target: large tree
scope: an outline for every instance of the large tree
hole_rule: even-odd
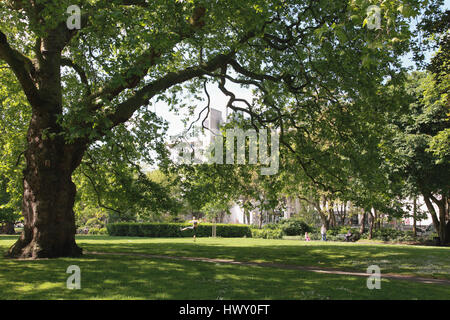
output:
[[[82,251],[75,242],[75,229],[73,207],[76,191],[72,178],[90,145],[108,135],[115,128],[127,122],[138,110],[148,107],[152,98],[164,99],[173,105],[178,102],[181,85],[188,85],[191,90],[202,88],[200,80],[217,81],[220,89],[230,98],[228,105],[235,110],[243,110],[261,125],[272,122],[284,132],[283,122],[287,118],[309,122],[307,117],[302,118],[303,110],[337,103],[336,97],[361,101],[382,81],[396,72],[399,65],[397,56],[407,49],[410,35],[407,18],[417,12],[426,1],[384,1],[380,4],[382,19],[378,29],[373,29],[366,11],[371,1],[298,0],[244,1],[113,0],[77,1],[81,9],[81,29],[67,27],[67,9],[73,1],[9,0],[0,2],[0,58],[14,73],[27,99],[31,113],[25,153],[22,212],[25,219],[25,228],[20,238],[9,250],[10,257],[52,257],[80,255]],[[229,80],[256,89],[255,102],[244,101],[225,88]]]
[[[405,177],[406,195],[422,195],[431,218],[443,244],[450,242],[449,204],[450,192],[450,163],[448,159],[448,154],[445,150],[449,143],[447,139],[441,141],[438,139],[448,132],[449,108],[446,94],[441,94],[432,74],[428,73],[412,73],[408,83],[409,98],[405,99],[408,109],[408,113],[392,119],[397,132],[392,142],[398,156],[398,161],[394,167]]]

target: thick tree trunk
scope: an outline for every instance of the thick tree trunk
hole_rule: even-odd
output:
[[[369,223],[370,221],[369,228],[369,239],[371,240],[373,237],[373,233],[375,218],[371,211],[368,212]]]
[[[332,228],[336,227],[336,219],[334,211],[334,202],[330,200],[328,208],[329,217],[328,221],[329,220],[330,227]]]
[[[325,210],[326,206],[326,202],[324,200],[323,205],[323,209],[320,205],[320,202],[318,200],[314,202],[314,206],[316,210],[319,215],[322,225],[325,226],[326,229],[329,230],[330,226],[329,220],[328,220],[327,216],[323,210]]]
[[[413,233],[414,237],[417,237],[417,199],[418,198],[414,197],[413,202]]]
[[[375,209],[374,210],[374,230],[380,230],[379,226],[380,216],[379,212]]]
[[[450,239],[449,226],[450,222],[447,222],[447,224],[443,218],[442,220],[443,215],[441,213],[441,219],[440,228],[438,232],[440,238],[441,244],[450,244]]]
[[[34,111],[28,133],[28,147],[25,153],[26,165],[24,172],[24,189],[22,207],[22,213],[25,220],[24,229],[18,241],[9,249],[7,256],[15,258],[39,258],[72,257],[81,255],[82,251],[75,243],[75,237],[76,229],[73,208],[76,192],[75,186],[71,179],[72,173],[79,165],[85,150],[84,145],[69,145],[64,143],[64,137],[57,135],[53,137],[43,138],[43,128],[51,128],[53,132],[59,132],[58,127],[50,116]]]
[[[341,219],[342,223],[340,223],[344,226],[345,225],[346,213],[347,208],[345,207],[347,207],[347,203],[345,201],[342,205],[342,211],[341,209],[342,215],[342,221]]]
[[[360,231],[359,229],[360,234],[363,234],[365,229],[365,217],[366,215],[364,211],[362,214],[361,220],[360,224],[361,222]]]
[[[321,207],[319,199],[314,199],[313,203],[312,203],[314,207],[319,215],[322,225],[325,226],[325,227],[328,231],[330,227],[330,222],[325,212],[326,210],[326,198],[322,199],[322,207]]]
[[[446,229],[445,231],[447,239],[447,244],[449,244],[450,242],[450,220],[449,220],[446,225]]]
[[[74,203],[76,190],[74,185],[69,176],[65,175],[59,177],[55,176],[51,177],[46,181],[39,179],[40,186],[36,188],[35,184],[29,182],[31,178],[29,174],[25,179],[24,186],[23,212],[25,217],[25,223],[24,230],[20,238],[9,250],[9,256],[17,258],[38,258],[71,257],[81,255],[82,250],[75,244],[75,236],[76,230],[73,210],[72,208]]]
[[[443,197],[441,201],[438,202],[439,211],[440,223],[440,228],[439,233],[440,239],[442,244],[450,244],[450,238],[449,227],[450,221],[447,221],[448,215],[448,210],[447,201],[445,197]]]
[[[443,196],[441,200],[439,200],[431,194],[423,193],[424,199],[426,205],[428,210],[432,217],[433,224],[438,233],[440,240],[441,244],[446,244],[450,243],[450,221],[446,221],[448,216],[448,209],[449,211],[447,198]],[[439,214],[439,218],[434,207],[431,201],[433,201],[438,206]]]
[[[33,80],[36,86],[35,97],[28,99],[32,108],[32,115],[27,135],[27,148],[25,152],[26,165],[23,183],[24,187],[22,207],[22,211],[25,221],[24,229],[19,239],[9,250],[7,256],[17,258],[46,258],[79,256],[83,252],[75,243],[76,229],[73,208],[76,191],[75,186],[71,179],[72,173],[79,165],[87,145],[87,141],[80,138],[71,144],[66,143],[64,131],[59,122],[63,115],[61,75],[61,53],[68,35],[61,29],[55,29],[39,42],[37,48],[37,58],[33,75]]]

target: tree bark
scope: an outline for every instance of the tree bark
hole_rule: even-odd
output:
[[[369,240],[371,240],[373,236],[373,231],[375,218],[373,213],[372,215],[372,211],[368,211],[368,216],[370,224],[369,227]]]
[[[377,210],[375,208],[374,211],[374,228],[375,230],[379,230],[379,214]]]
[[[443,244],[449,244],[450,242],[450,233],[448,232],[449,228],[450,221],[447,221],[448,215],[448,208],[447,201],[446,197],[443,196],[441,200],[442,201],[436,201],[438,205],[439,209],[439,214],[441,223],[440,224],[440,228],[439,233],[442,245]]]
[[[314,205],[319,215],[323,226],[325,226],[325,227],[328,231],[330,227],[329,219],[328,219],[326,214],[325,214],[324,210],[326,210],[326,199],[323,199],[323,208],[321,208],[320,203],[318,199],[316,199],[314,203]]]
[[[72,174],[79,165],[86,149],[88,141],[81,138],[70,144],[66,142],[64,131],[58,121],[63,114],[62,100],[61,67],[61,52],[67,40],[68,31],[63,28],[57,28],[48,32],[35,48],[37,59],[33,65],[32,77],[33,85],[27,96],[31,106],[32,113],[27,135],[27,148],[25,152],[26,166],[23,172],[23,189],[22,212],[25,222],[23,231],[17,242],[9,249],[7,256],[15,258],[41,258],[72,257],[81,255],[82,251],[75,243],[75,237],[76,229],[73,208],[76,192],[75,186],[71,179]]]
[[[365,217],[366,215],[364,211],[362,214],[361,223],[360,230],[360,234],[363,234],[365,229]]]
[[[417,237],[417,199],[418,198],[414,197],[413,202],[413,233],[414,237]]]
[[[333,201],[329,201],[328,203],[329,223],[331,228],[337,227],[336,226],[336,219],[334,211],[334,203]]]
[[[377,212],[376,221],[376,228],[377,230],[381,230],[381,222],[383,217],[382,214]]]
[[[440,201],[436,197],[429,193],[423,193],[424,199],[426,205],[428,210],[432,217],[433,224],[438,233],[440,240],[441,244],[446,244],[450,243],[450,221],[446,221],[448,216],[448,202],[446,197],[444,195]],[[438,206],[439,214],[439,218],[434,207],[431,201],[433,201]]]
[[[53,133],[62,132],[56,123],[56,118],[50,113],[44,113],[34,110],[27,137],[28,146],[25,153],[26,167],[24,171],[22,211],[25,220],[23,232],[17,242],[9,249],[7,256],[14,258],[40,258],[73,257],[81,255],[82,251],[75,243],[75,237],[76,229],[73,208],[76,192],[75,186],[71,179],[73,171],[79,166],[86,147],[82,144],[76,145],[69,145],[65,143],[63,136],[59,135],[44,137],[43,130],[48,129]]]

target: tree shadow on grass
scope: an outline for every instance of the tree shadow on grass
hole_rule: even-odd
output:
[[[73,259],[13,260],[0,259],[0,299],[149,299],[156,300],[171,299],[175,300],[236,299],[291,299],[296,300],[309,299],[448,299],[449,290],[448,286],[418,284],[405,281],[382,280],[382,290],[368,290],[365,278],[348,276],[321,274],[298,270],[284,270],[266,267],[241,266],[189,261],[178,261],[127,256],[93,256],[88,254],[81,258]],[[81,290],[70,290],[66,288],[67,275],[66,270],[69,265],[78,265],[81,270]]]
[[[412,274],[450,279],[450,250],[446,248],[440,248],[361,244],[333,243],[313,243],[281,241],[275,241],[247,239],[207,239],[201,238],[195,243],[181,239],[119,238],[117,239],[109,237],[99,241],[79,241],[81,246],[88,251],[135,253],[146,254],[224,259],[248,262],[267,262],[355,271],[365,272],[370,265],[378,265],[386,273],[397,273]]]
[[[448,248],[439,248],[361,244],[279,241],[248,239],[217,239],[199,238],[195,243],[190,239],[161,239],[93,236],[77,237],[77,242],[87,253],[81,259],[21,260],[1,260],[0,275],[0,298],[13,299],[17,297],[29,299],[214,299],[325,299],[329,296],[333,299],[355,299],[365,287],[365,279],[328,275],[314,275],[310,272],[295,270],[287,270],[197,262],[125,256],[89,256],[89,251],[134,253],[177,256],[214,258],[241,261],[278,263],[365,272],[369,265],[379,265],[382,273],[400,273],[449,278],[450,257]],[[82,291],[66,289],[67,267],[72,264],[79,265],[82,271]],[[0,250],[6,250],[18,236],[0,236]],[[402,288],[408,292],[419,284],[402,281],[394,286],[394,291]],[[380,295],[365,288],[362,297],[398,296],[399,292]],[[328,286],[333,294],[326,294]],[[424,296],[418,292],[415,296]]]

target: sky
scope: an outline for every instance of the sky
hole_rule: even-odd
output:
[[[183,133],[185,129],[182,119],[186,116],[187,113],[182,111],[180,115],[177,115],[169,110],[171,108],[164,102],[159,102],[153,106],[157,115],[166,119],[169,123],[168,135],[173,136]],[[221,111],[223,120],[225,120],[227,110],[226,106],[229,98],[225,95],[217,88],[217,84],[210,84],[206,86],[211,99],[210,108],[212,108]],[[236,97],[246,99],[251,102],[252,96],[251,91],[241,88],[239,85],[227,82],[226,88],[236,94]],[[206,94],[203,93],[204,101],[198,101],[194,102],[196,105],[196,110],[195,115],[190,119],[192,120],[189,124],[193,121],[196,120],[201,110],[207,106]],[[198,122],[199,126],[206,115],[206,111],[205,111]],[[229,110],[230,114],[233,111]]]

